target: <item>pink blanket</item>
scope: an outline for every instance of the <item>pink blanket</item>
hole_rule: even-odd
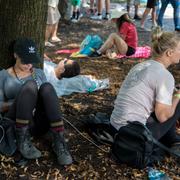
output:
[[[146,47],[137,47],[136,52],[134,55],[130,56],[121,55],[117,55],[117,58],[121,58],[125,57],[130,58],[149,58],[151,54],[151,48],[148,46],[144,46]]]
[[[136,53],[134,55],[130,56],[121,55],[117,55],[117,58],[121,58],[125,57],[130,58],[149,58],[151,54],[151,48],[149,46],[145,46],[143,47],[137,47]],[[75,52],[77,52],[80,50],[78,49],[64,49],[56,51],[56,54],[71,54]]]
[[[79,51],[79,49],[60,49],[62,50],[58,50],[54,53],[59,54],[71,54],[75,52]]]

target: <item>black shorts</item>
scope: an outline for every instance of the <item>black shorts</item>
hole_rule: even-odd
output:
[[[157,0],[148,0],[147,3],[146,8],[154,8],[157,4]]]
[[[130,56],[134,54],[135,54],[136,50],[132,47],[128,46],[128,49],[126,53],[126,56]]]

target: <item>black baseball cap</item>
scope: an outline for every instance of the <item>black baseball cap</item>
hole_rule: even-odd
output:
[[[38,54],[37,49],[35,42],[31,39],[27,38],[21,38],[17,39],[14,45],[14,53],[16,53],[19,57],[20,58],[22,63],[25,64],[33,64],[40,63],[41,61],[40,55]]]

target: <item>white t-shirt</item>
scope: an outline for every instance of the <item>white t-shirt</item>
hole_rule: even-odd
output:
[[[127,76],[120,89],[115,102],[114,109],[111,116],[110,121],[113,127],[117,129],[117,130],[121,127],[127,124],[127,121],[138,121],[144,124],[146,124],[147,119],[154,110],[155,102],[159,102],[163,104],[170,105],[172,104],[172,97],[174,89],[174,85],[175,81],[172,75],[162,64],[154,60],[150,60],[145,62],[138,64],[132,68]]]

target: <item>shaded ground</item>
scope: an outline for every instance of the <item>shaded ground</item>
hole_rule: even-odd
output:
[[[14,165],[12,158],[5,158],[4,156],[0,156],[1,161],[0,172],[0,179],[80,179],[121,179],[119,180],[128,179],[147,179],[147,174],[145,170],[130,169],[124,165],[117,165],[109,159],[109,154],[102,151],[90,143],[79,134],[66,123],[65,122],[66,130],[66,136],[68,140],[71,153],[74,159],[74,164],[68,167],[63,168],[58,166],[51,150],[50,143],[49,141],[45,139],[35,140],[36,145],[42,150],[43,157],[37,161],[30,161],[26,166],[18,167]],[[106,58],[94,59],[85,58],[83,59],[77,59],[80,63],[82,74],[89,74],[93,75],[97,78],[110,78],[110,89],[87,94],[75,94],[61,98],[60,101],[60,105],[65,118],[69,120],[74,125],[86,136],[90,138],[84,129],[81,119],[87,118],[90,113],[95,113],[99,111],[108,113],[110,115],[113,108],[113,104],[119,88],[129,69],[137,63],[144,60],[129,59],[111,60]],[[80,23],[76,24],[67,25],[61,22],[60,27],[60,36],[62,40],[62,44],[57,46],[56,49],[47,49],[48,55],[55,59],[57,62],[65,57],[69,55],[57,55],[53,52],[57,49],[62,49],[66,48],[69,49],[77,47],[87,34],[92,33],[101,35],[105,40],[109,33],[115,31],[114,27],[110,26],[109,22],[105,21],[102,23],[93,22],[83,18]],[[180,179],[180,165],[171,158],[167,158],[158,168],[166,171],[169,176],[175,179]],[[150,45],[150,36],[149,32],[141,32],[139,35],[139,45]],[[171,69],[177,81],[180,82],[179,66],[171,68]],[[104,145],[100,147],[108,152],[110,148]]]

